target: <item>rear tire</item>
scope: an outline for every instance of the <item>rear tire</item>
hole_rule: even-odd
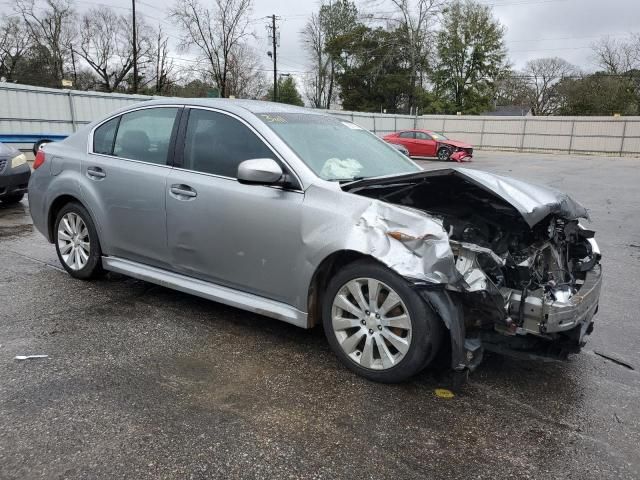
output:
[[[370,380],[386,383],[395,383],[404,381],[421,371],[432,361],[439,349],[442,337],[442,323],[418,294],[410,286],[407,281],[386,267],[372,260],[360,260],[345,267],[330,281],[323,299],[322,314],[325,333],[331,348],[345,366],[360,375]]]
[[[93,221],[87,210],[80,203],[72,202],[67,204],[58,212],[54,226],[54,241],[60,263],[72,277],[85,280],[97,277],[103,272],[101,261],[102,253],[96,229]]]
[[[19,203],[23,198],[25,194],[18,194],[14,195],[8,195],[0,199],[1,202],[8,205]]]

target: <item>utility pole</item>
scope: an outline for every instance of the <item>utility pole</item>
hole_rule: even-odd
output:
[[[133,30],[132,35],[133,43],[132,47],[133,65],[133,93],[137,93],[138,89],[138,84],[137,53],[137,38],[136,19],[135,0],[132,0],[132,22]]]
[[[278,85],[277,76],[277,37],[276,16],[274,13],[272,16],[272,32],[273,54],[273,101],[276,102],[278,97],[277,90]]]

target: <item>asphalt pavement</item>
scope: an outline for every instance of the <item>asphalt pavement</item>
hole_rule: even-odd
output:
[[[451,398],[439,398],[434,390],[446,386],[446,380],[427,371],[404,385],[380,385],[357,377],[341,366],[329,349],[320,329],[309,331],[116,274],[89,283],[73,279],[61,270],[53,248],[31,225],[26,199],[18,207],[0,207],[0,479],[115,478],[157,479],[252,478],[374,479],[511,478],[640,479],[640,192],[640,159],[478,152],[470,166],[560,188],[588,207],[603,255],[604,285],[595,329],[584,352],[563,363],[535,363],[488,356],[464,389]],[[16,355],[45,354],[48,358],[18,361]],[[426,169],[449,166],[438,162],[420,162]]]

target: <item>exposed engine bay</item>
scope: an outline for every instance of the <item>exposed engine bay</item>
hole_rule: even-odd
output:
[[[580,350],[584,336],[592,331],[592,318],[597,310],[600,285],[600,256],[593,231],[584,229],[579,223],[578,217],[586,216],[586,211],[569,199],[535,208],[527,215],[520,206],[526,202],[535,203],[518,191],[519,198],[509,197],[509,185],[499,185],[494,192],[485,185],[449,169],[416,175],[411,178],[368,184],[357,183],[351,192],[423,211],[440,220],[447,234],[461,280],[446,287],[458,303],[463,305],[466,337],[479,340],[486,349],[522,356],[561,359]]]

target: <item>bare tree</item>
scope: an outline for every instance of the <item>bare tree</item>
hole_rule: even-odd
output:
[[[58,83],[64,78],[66,66],[71,54],[69,47],[75,34],[74,29],[76,15],[71,0],[44,0],[44,8],[38,9],[35,0],[16,0],[14,9],[23,19],[26,25],[28,33],[34,43],[47,49],[49,53],[53,75]]]
[[[542,58],[529,61],[525,66],[524,73],[531,92],[529,100],[533,115],[555,115],[561,107],[561,103],[556,85],[562,80],[578,73],[576,68],[564,59],[556,57],[552,58]]]
[[[177,0],[170,13],[183,33],[181,47],[186,49],[194,46],[209,64],[211,75],[219,89],[222,97],[229,96],[229,90],[227,85],[233,52],[249,34],[249,16],[252,5],[251,0],[215,0],[210,8],[204,6],[197,0]]]
[[[229,62],[229,71],[227,81],[228,94],[240,98],[253,98],[255,99],[263,97],[267,90],[266,79],[260,70],[261,64],[255,50],[243,43],[239,45],[232,51]]]
[[[422,85],[424,80],[423,76],[430,58],[429,52],[433,49],[429,46],[435,41],[435,24],[442,7],[446,4],[446,0],[389,0],[396,8],[394,12],[385,16],[390,20],[400,21],[405,30],[410,73],[410,82],[411,90],[408,97],[408,106],[410,111],[414,111],[416,104],[417,87]]]
[[[608,73],[615,74],[622,74],[634,69],[640,68],[640,35],[636,35],[631,37],[628,41],[614,39],[610,37],[606,37],[592,45],[596,64],[603,70]]]
[[[132,70],[133,65],[132,32],[132,22],[128,15],[119,15],[107,7],[98,7],[90,10],[84,14],[81,20],[79,32],[79,39],[77,46],[74,50],[95,72],[99,78],[102,89],[109,92],[119,89],[125,84]],[[146,25],[140,19],[137,23],[138,33],[137,37],[139,62],[142,70],[149,59],[151,47]]]
[[[328,109],[338,96],[336,85],[337,70],[339,62],[338,54],[331,47],[332,43],[341,37],[349,34],[357,25],[358,11],[354,2],[350,0],[332,0],[328,3],[322,0],[318,14],[313,12],[301,33],[303,43],[311,61],[313,72],[313,77],[307,80],[305,87],[305,94],[312,105],[316,107]]]
[[[313,13],[307,22],[301,34],[302,40],[313,65],[313,72],[311,77],[305,86],[305,94],[312,107],[319,108],[323,108],[331,102],[327,97],[330,58],[325,49],[326,34],[323,28],[318,13]]]
[[[168,92],[174,82],[173,76],[174,72],[174,65],[173,60],[169,55],[168,38],[163,32],[160,25],[157,30],[156,41],[152,53],[152,57],[154,61],[155,72],[154,75],[154,91],[158,94],[163,94]]]
[[[2,18],[0,25],[0,76],[5,77],[10,81],[15,80],[14,76],[16,69],[31,45],[29,36],[24,34],[24,24],[21,18],[8,16]]]
[[[594,56],[596,64],[608,74],[615,75],[622,79],[628,81],[631,86],[635,100],[637,111],[640,112],[640,34],[635,34],[624,40],[616,40],[609,37],[603,39],[593,45]]]

